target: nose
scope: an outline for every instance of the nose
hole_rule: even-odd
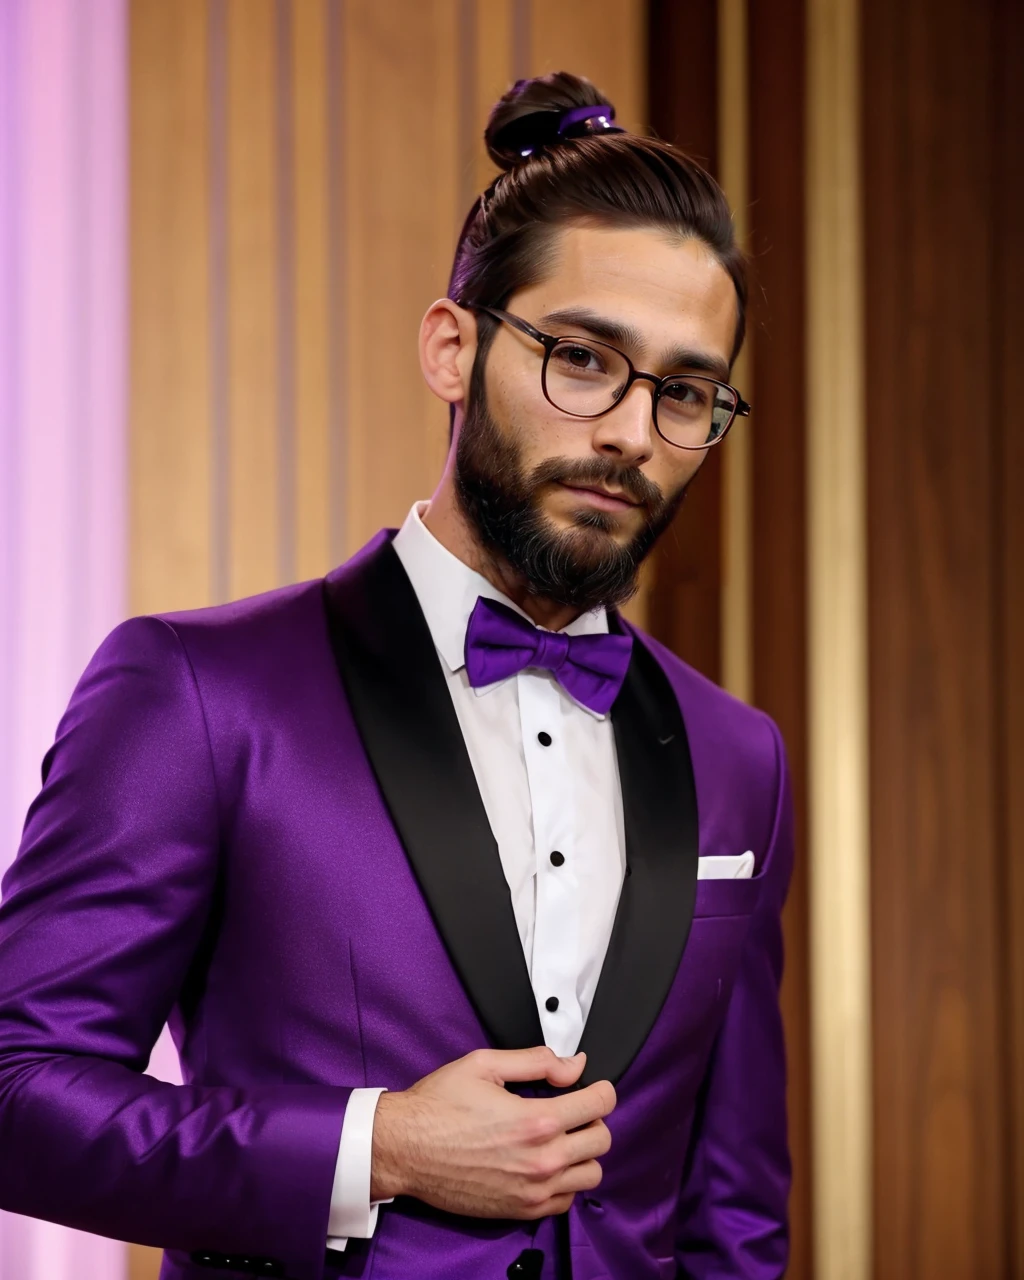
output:
[[[605,456],[613,457],[624,465],[638,466],[649,460],[653,453],[655,430],[653,420],[653,387],[638,379],[619,403],[608,413],[594,422],[593,448]]]

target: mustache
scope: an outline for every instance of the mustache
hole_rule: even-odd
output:
[[[652,513],[659,511],[666,503],[661,489],[634,466],[624,467],[596,457],[591,459],[575,460],[552,458],[538,465],[530,475],[530,487],[536,488],[549,483],[562,483],[577,486],[606,486],[621,489],[628,499]]]

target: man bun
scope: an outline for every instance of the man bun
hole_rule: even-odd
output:
[[[506,171],[523,162],[524,155],[554,143],[558,140],[558,128],[564,114],[576,108],[594,107],[612,104],[588,79],[565,72],[557,72],[531,79],[517,81],[499,100],[490,113],[484,136],[488,155],[499,168]]]

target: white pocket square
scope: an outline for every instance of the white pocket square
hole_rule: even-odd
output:
[[[754,854],[749,850],[739,855],[718,855],[698,857],[698,879],[752,879],[754,868]]]

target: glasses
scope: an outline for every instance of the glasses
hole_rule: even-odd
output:
[[[691,375],[658,376],[635,369],[629,358],[618,348],[590,338],[557,336],[543,333],[527,321],[508,312],[478,304],[466,304],[529,336],[545,349],[540,379],[544,396],[553,407],[575,418],[592,419],[606,414],[621,402],[635,381],[646,380],[653,384],[652,415],[656,431],[667,443],[683,449],[704,450],[722,440],[737,416],[748,416],[752,408],[731,385],[705,376]]]

